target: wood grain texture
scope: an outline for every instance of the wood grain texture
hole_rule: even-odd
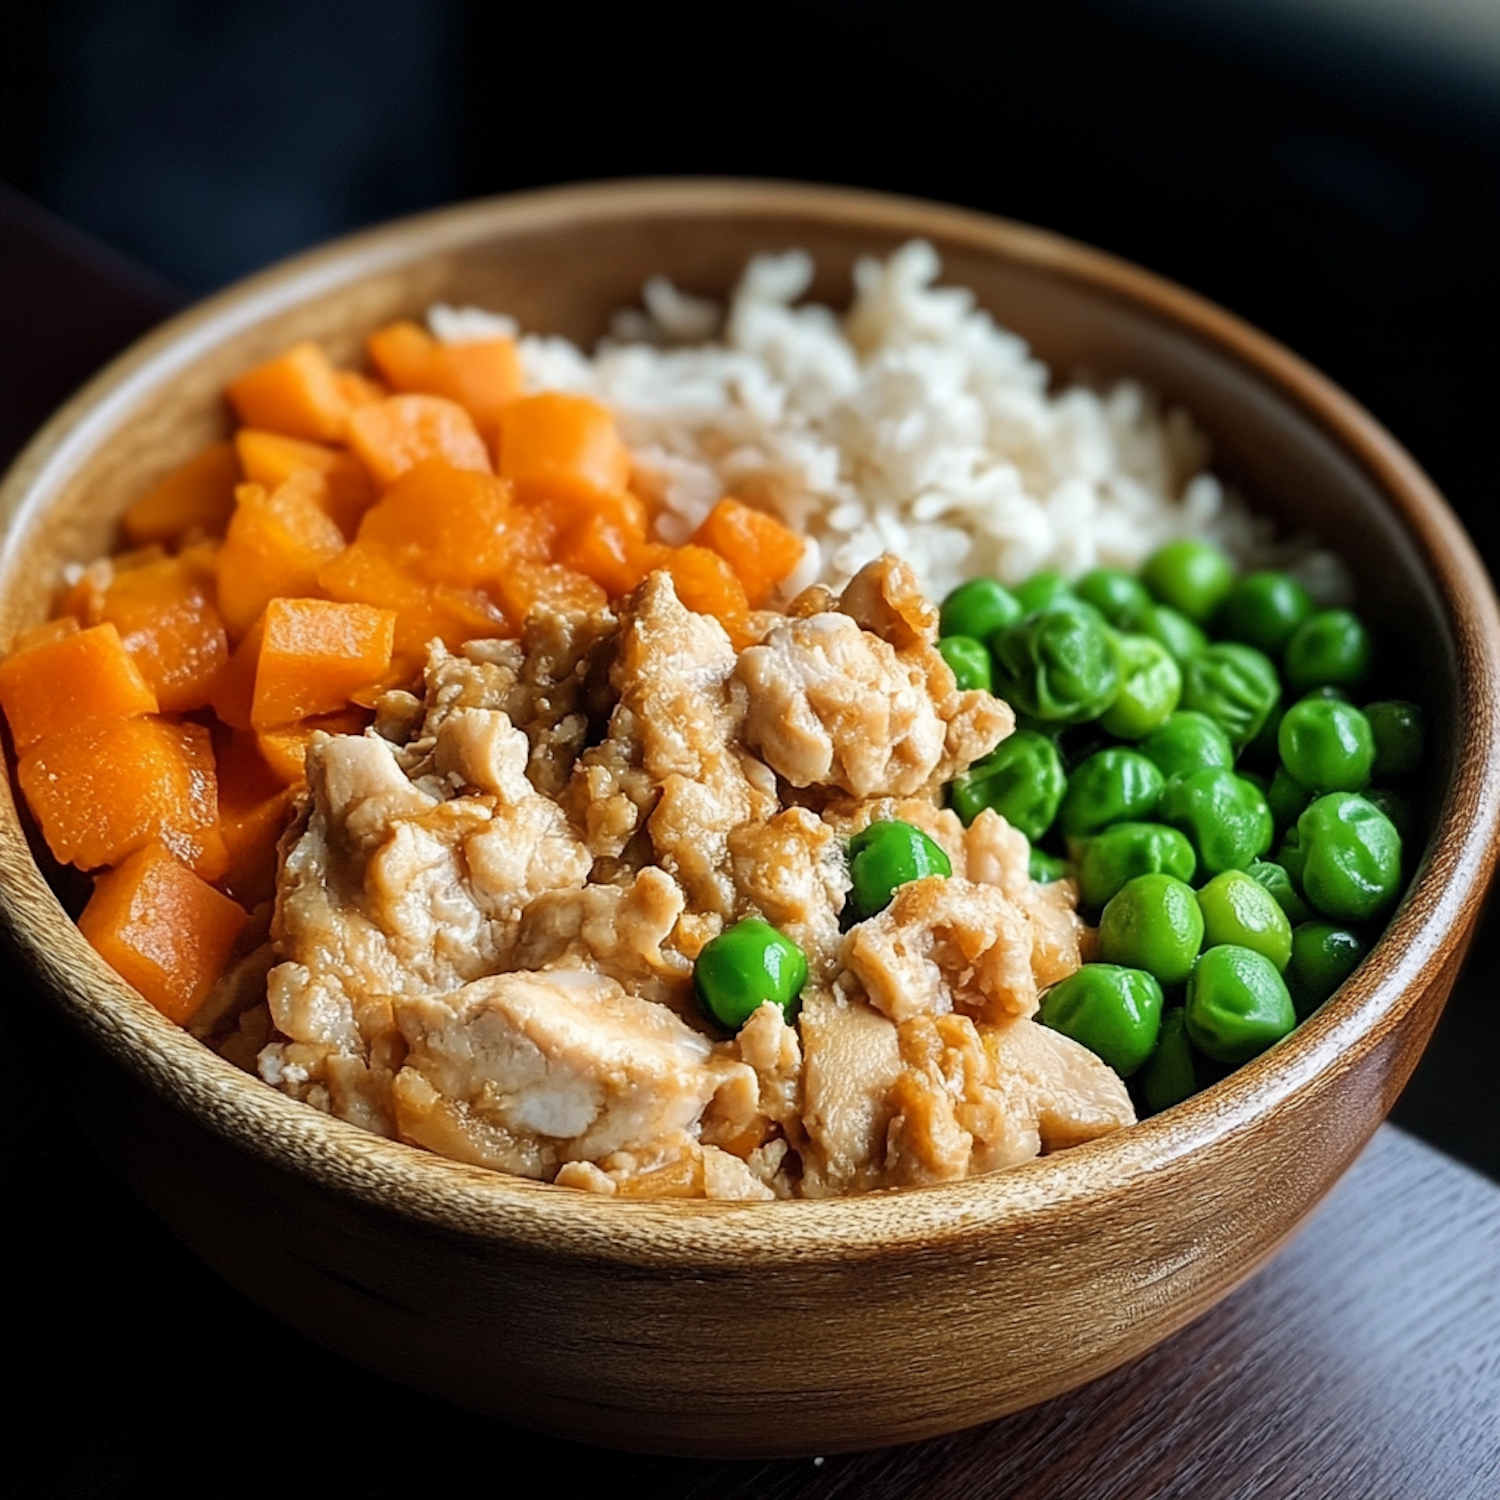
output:
[[[365,1135],[249,1081],[162,1020],[96,961],[40,877],[9,803],[0,819],[0,872],[9,934],[63,1019],[68,1084],[81,1120],[122,1175],[187,1243],[245,1292],[328,1346],[450,1401],[598,1441],[687,1452],[806,1453],[914,1439],[982,1421],[1074,1387],[1141,1353],[1212,1305],[1266,1258],[1337,1179],[1385,1114],[1437,1019],[1492,870],[1500,797],[1497,619],[1490,587],[1460,528],[1410,459],[1370,418],[1298,360],[1225,314],[1138,270],[1049,236],[966,213],[857,194],[759,185],[673,183],[563,191],[465,207],[360,236],[245,283],[164,327],[78,395],[23,456],[2,493],[8,525],[0,568],[0,642],[40,615],[60,564],[103,548],[116,515],[144,483],[225,424],[218,394],[229,375],[297,337],[322,337],[345,354],[371,326],[440,298],[506,308],[528,325],[587,337],[655,271],[695,291],[722,293],[748,253],[803,244],[820,258],[820,294],[841,297],[853,258],[921,233],[938,245],[948,271],[1056,367],[1138,374],[1193,408],[1214,435],[1223,469],[1287,520],[1316,527],[1352,559],[1372,612],[1408,622],[1409,667],[1430,685],[1442,776],[1432,798],[1438,831],[1387,937],[1338,999],[1278,1048],[1187,1104],[1118,1137],[975,1182],[829,1204],[620,1204],[509,1180]],[[702,1377],[733,1356],[733,1391]]]

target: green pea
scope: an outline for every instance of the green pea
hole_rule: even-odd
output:
[[[991,691],[993,683],[992,663],[988,647],[979,639],[964,635],[942,636],[937,645],[937,650],[954,674],[959,691],[976,690]]]
[[[1299,783],[1315,792],[1361,790],[1369,784],[1376,755],[1376,743],[1369,720],[1360,710],[1346,703],[1308,698],[1293,704],[1285,713],[1277,740],[1282,764]]]
[[[1282,766],[1278,766],[1272,778],[1266,797],[1273,819],[1275,833],[1278,837],[1294,824],[1311,799],[1311,793]]]
[[[1194,539],[1180,539],[1166,544],[1153,553],[1142,569],[1141,580],[1158,601],[1178,611],[1196,623],[1204,624],[1212,618],[1233,588],[1234,569],[1222,551],[1208,543]]]
[[[1029,878],[1036,884],[1049,884],[1061,879],[1072,877],[1075,873],[1075,868],[1072,863],[1033,847],[1029,852],[1028,868]]]
[[[1293,924],[1309,920],[1313,913],[1294,886],[1290,876],[1284,867],[1274,862],[1257,860],[1248,866],[1245,873],[1265,888],[1281,907],[1289,922]]]
[[[1054,608],[1059,604],[1077,599],[1068,582],[1061,573],[1054,570],[1043,570],[1032,575],[1013,592],[1025,615]]]
[[[1135,621],[1152,602],[1149,592],[1134,575],[1119,569],[1099,567],[1084,575],[1075,585],[1075,594],[1081,599],[1096,608],[1109,624],[1120,630],[1132,630]]]
[[[951,876],[951,864],[946,854],[925,832],[906,822],[892,819],[874,822],[852,838],[848,848],[852,907],[856,920],[863,920],[883,910],[890,902],[896,889],[903,884],[932,875]]]
[[[1297,1018],[1286,984],[1273,963],[1263,955],[1246,947],[1228,944],[1206,949],[1188,980],[1184,1006],[1187,1032],[1193,1044],[1209,1059],[1233,1066],[1249,1061],[1295,1029]]]
[[[1135,751],[1117,747],[1100,751],[1082,762],[1069,777],[1059,816],[1062,833],[1069,839],[1086,838],[1113,823],[1146,819],[1154,809],[1164,786],[1162,774],[1152,761]]]
[[[1366,798],[1353,793],[1335,792],[1313,799],[1283,843],[1280,859],[1313,907],[1323,915],[1338,922],[1361,922],[1373,918],[1393,904],[1401,886],[1402,839],[1391,821]]]
[[[1162,989],[1154,977],[1143,970],[1110,964],[1090,963],[1050,988],[1044,996],[1036,1016],[1037,1021],[1072,1038],[1097,1055],[1122,1078],[1130,1076],[1148,1059],[1157,1044],[1163,1003]]]
[[[1099,926],[1100,955],[1107,962],[1146,970],[1165,986],[1185,981],[1202,944],[1203,916],[1190,886],[1167,874],[1145,874],[1128,881],[1105,906]]]
[[[1315,611],[1315,604],[1302,584],[1284,572],[1266,570],[1252,573],[1239,580],[1226,598],[1220,622],[1224,634],[1230,639],[1250,645],[1273,657],[1279,657],[1291,636]]]
[[[1352,702],[1349,692],[1342,687],[1331,684],[1325,684],[1314,688],[1303,694],[1299,701],[1316,700],[1347,703]]]
[[[1245,871],[1226,871],[1215,877],[1196,894],[1204,916],[1204,945],[1206,949],[1225,944],[1241,946],[1263,954],[1280,972],[1285,970],[1291,953],[1292,935],[1291,923],[1273,894]]]
[[[1116,639],[1122,674],[1120,686],[1115,700],[1099,719],[1102,728],[1121,739],[1139,740],[1161,726],[1175,709],[1181,695],[1182,679],[1181,669],[1166,648],[1149,636],[1119,633]]]
[[[1139,750],[1156,764],[1166,778],[1189,775],[1196,771],[1213,767],[1232,769],[1235,762],[1234,750],[1227,735],[1213,720],[1200,713],[1177,711],[1138,745]]]
[[[1270,848],[1275,830],[1267,800],[1257,787],[1232,772],[1221,768],[1209,768],[1168,780],[1158,807],[1158,819],[1184,833],[1195,848],[1200,874],[1211,877],[1230,869],[1243,869]]]
[[[1205,714],[1219,724],[1237,749],[1248,744],[1255,736],[1279,699],[1281,686],[1274,664],[1261,652],[1252,647],[1230,642],[1209,645],[1185,666],[1183,677],[1182,707]]]
[[[1112,634],[1090,607],[1079,602],[1064,602],[1049,610],[1031,615],[990,639],[996,665],[996,690],[1005,700],[1025,713],[1053,722],[1078,724],[1097,717],[1112,703],[1120,683],[1120,667]]]
[[[1198,626],[1181,613],[1164,605],[1154,604],[1141,611],[1133,623],[1132,630],[1155,639],[1167,649],[1180,666],[1184,666],[1201,652],[1208,645],[1208,638]]]
[[[1386,787],[1368,787],[1361,793],[1366,799],[1388,818],[1401,837],[1404,847],[1411,835],[1413,824],[1413,813],[1410,803],[1400,791]]]
[[[1418,705],[1402,700],[1382,700],[1366,705],[1364,711],[1375,739],[1375,756],[1373,775],[1380,779],[1404,776],[1416,770],[1422,762],[1425,749],[1425,715]]]
[[[1055,820],[1068,784],[1058,747],[1050,737],[1020,729],[1002,741],[996,749],[948,785],[948,800],[966,826],[985,808],[991,808],[1034,843],[1042,838]]]
[[[1135,1087],[1146,1111],[1151,1114],[1159,1113],[1193,1095],[1199,1088],[1194,1057],[1186,1029],[1185,1013],[1181,1006],[1173,1006],[1163,1012],[1156,1049],[1136,1076]]]
[[[1285,649],[1284,668],[1287,680],[1293,690],[1300,693],[1325,685],[1354,689],[1360,686],[1369,675],[1373,658],[1373,645],[1362,622],[1350,611],[1338,609],[1317,612],[1301,625],[1290,638]]]
[[[1181,833],[1160,823],[1118,822],[1085,842],[1077,867],[1081,902],[1094,909],[1102,907],[1130,880],[1142,874],[1164,873],[1189,883],[1196,871],[1196,857],[1189,842]]]
[[[1293,931],[1291,959],[1285,976],[1298,1018],[1304,1019],[1331,997],[1355,969],[1368,950],[1367,945],[1354,931],[1325,922],[1311,921],[1299,924]]]
[[[702,1011],[715,1023],[726,1030],[738,1031],[759,1007],[768,1001],[779,1006],[789,1020],[795,1013],[808,973],[806,958],[798,946],[764,921],[750,917],[738,922],[704,945],[693,967],[694,991]]]
[[[1025,612],[1012,593],[996,580],[988,578],[975,578],[961,584],[947,595],[940,608],[940,636],[965,636],[985,641],[995,632],[1019,621]]]

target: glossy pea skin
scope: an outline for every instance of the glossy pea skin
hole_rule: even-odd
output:
[[[1281,972],[1286,969],[1292,949],[1292,925],[1273,894],[1245,871],[1227,871],[1217,876],[1198,891],[1197,898],[1204,917],[1204,949],[1227,944],[1248,948],[1263,955]]]
[[[1291,636],[1315,611],[1315,605],[1303,585],[1287,573],[1262,569],[1238,580],[1225,600],[1220,619],[1221,630],[1228,639],[1248,644],[1273,657],[1279,657]]]
[[[1358,688],[1369,676],[1373,659],[1373,647],[1367,630],[1357,616],[1348,610],[1337,609],[1321,611],[1313,615],[1293,633],[1285,649],[1283,667],[1288,684],[1298,694],[1326,685],[1350,689]]]
[[[1198,1089],[1197,1071],[1187,1031],[1183,1006],[1173,1006],[1163,1012],[1156,1049],[1136,1076],[1135,1089],[1147,1113],[1156,1114],[1192,1096]]]
[[[1064,602],[1048,610],[1031,615],[989,640],[995,659],[996,692],[1018,710],[1048,722],[1079,724],[1098,717],[1113,701],[1119,687],[1120,669],[1113,636],[1095,611],[1080,602]]]
[[[1184,1006],[1187,1032],[1195,1048],[1214,1061],[1235,1066],[1251,1060],[1293,1030],[1298,1022],[1288,989],[1279,971],[1264,955],[1249,948],[1227,944],[1204,950],[1188,980]]]
[[[795,1013],[808,973],[806,958],[798,946],[764,921],[747,917],[705,944],[695,962],[693,974],[694,991],[702,1011],[715,1023],[726,1030],[737,1032],[759,1007],[768,1001],[777,1005],[789,1020]]]
[[[848,865],[852,885],[850,900],[855,920],[863,920],[885,909],[900,885],[932,875],[951,876],[951,864],[945,852],[923,831],[901,820],[890,819],[873,823],[849,840]]]
[[[951,635],[940,638],[936,648],[954,675],[957,688],[961,691],[976,690],[991,691],[993,683],[993,670],[989,650],[982,640],[966,635]]]
[[[1150,556],[1142,568],[1141,581],[1158,601],[1201,625],[1211,620],[1233,588],[1235,571],[1224,553],[1209,543],[1194,539],[1181,539],[1165,544]]]
[[[1165,782],[1157,766],[1140,753],[1117,746],[1094,753],[1081,763],[1070,774],[1058,817],[1062,831],[1068,839],[1084,839],[1114,823],[1147,819],[1157,804]]]
[[[1077,598],[1068,582],[1061,573],[1055,570],[1044,570],[1032,575],[1014,590],[1014,595],[1022,610],[1023,615],[1052,609],[1061,603],[1072,601]]]
[[[1182,671],[1167,649],[1149,636],[1123,633],[1116,636],[1116,644],[1121,666],[1121,681],[1115,700],[1100,718],[1101,728],[1120,739],[1139,740],[1160,727],[1177,707],[1182,691]]]
[[[1265,888],[1281,907],[1289,922],[1294,925],[1311,919],[1312,912],[1294,885],[1289,874],[1284,867],[1272,861],[1257,860],[1248,866],[1245,873]]]
[[[1150,593],[1134,575],[1119,569],[1099,567],[1084,575],[1073,587],[1077,597],[1096,608],[1110,625],[1121,630],[1132,630],[1137,619],[1153,602]]]
[[[1210,768],[1168,781],[1158,805],[1158,819],[1186,834],[1197,855],[1200,875],[1210,877],[1231,869],[1243,869],[1270,848],[1275,831],[1267,799],[1256,786],[1231,771]]]
[[[1165,778],[1189,775],[1197,771],[1210,768],[1232,769],[1235,762],[1234,750],[1227,735],[1213,720],[1202,714],[1179,710],[1170,715],[1163,725],[1141,741],[1137,748],[1157,765]]]
[[[1189,842],[1181,833],[1162,824],[1130,821],[1113,824],[1085,842],[1076,867],[1082,905],[1097,909],[1107,904],[1129,880],[1144,874],[1165,873],[1185,883],[1191,882],[1196,870],[1196,857]]]
[[[1281,684],[1273,662],[1255,648],[1231,642],[1209,645],[1186,665],[1183,675],[1182,708],[1206,714],[1221,726],[1237,750],[1252,741],[1281,696]]]
[[[1358,934],[1344,927],[1325,922],[1308,921],[1294,928],[1291,959],[1285,976],[1298,1018],[1303,1020],[1331,997],[1358,965],[1369,949]]]
[[[1356,923],[1370,920],[1393,905],[1401,886],[1401,837],[1390,820],[1364,796],[1335,792],[1314,799],[1298,818],[1297,824],[1284,841],[1279,859],[1315,910],[1335,922]]]
[[[1028,861],[1028,876],[1035,884],[1049,884],[1075,875],[1075,868],[1071,862],[1033,847],[1030,851]]]
[[[1380,700],[1366,705],[1364,711],[1375,740],[1375,756],[1373,775],[1379,779],[1405,776],[1419,768],[1425,754],[1425,716],[1419,705],[1403,700]]]
[[[1018,729],[998,745],[995,750],[949,784],[948,800],[966,827],[988,806],[1034,843],[1041,839],[1053,824],[1068,785],[1058,746],[1049,736]]]
[[[1164,605],[1152,604],[1139,613],[1131,628],[1156,640],[1166,648],[1180,666],[1184,666],[1206,648],[1209,640],[1200,627],[1181,613]]]
[[[1146,874],[1128,881],[1103,909],[1099,929],[1100,956],[1105,962],[1148,971],[1163,987],[1179,984],[1187,979],[1203,940],[1203,918],[1194,893],[1186,883],[1166,874]]]
[[[1266,793],[1266,799],[1272,815],[1276,835],[1280,836],[1293,825],[1311,800],[1313,794],[1282,766],[1278,766]]]
[[[1068,1036],[1089,1049],[1124,1079],[1138,1070],[1156,1048],[1164,999],[1157,980],[1146,971],[1112,964],[1089,963],[1047,990],[1035,1018],[1039,1023]]]
[[[941,605],[939,629],[941,637],[967,636],[984,642],[995,632],[1007,628],[1021,619],[1026,612],[1012,593],[996,580],[988,578],[977,578],[966,581],[950,592]]]
[[[1292,705],[1284,714],[1277,738],[1282,765],[1300,784],[1315,792],[1359,791],[1369,785],[1376,757],[1376,744],[1371,724],[1365,714],[1350,704],[1308,697]]]

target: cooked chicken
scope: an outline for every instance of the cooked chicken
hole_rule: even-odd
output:
[[[304,821],[285,842],[271,942],[267,1016],[242,975],[215,1013],[245,1015],[227,1047],[238,1057],[266,1036],[257,1066],[271,1084],[365,1127],[462,1160],[606,1195],[740,1198],[828,1196],[988,1172],[1129,1122],[1124,1086],[1088,1053],[1030,1021],[1040,989],[1077,967],[1086,938],[1071,882],[1032,883],[1027,840],[990,812],[965,827],[941,802],[941,785],[1012,729],[1010,709],[984,692],[960,692],[935,646],[936,614],[903,564],[885,558],[859,573],[840,597],[810,589],[785,616],[755,616],[756,641],[738,652],[720,623],[683,606],[667,573],[654,574],[610,615],[537,614],[520,641],[474,641],[455,653],[434,644],[420,693],[388,692],[367,735],[313,738]],[[748,916],[767,922],[801,949],[809,969],[795,1023],[774,1003],[761,1004],[731,1039],[709,1023],[694,997],[694,961],[707,942]],[[873,821],[895,817],[920,827],[947,852],[953,872],[901,885],[885,910],[850,927],[845,840]]]

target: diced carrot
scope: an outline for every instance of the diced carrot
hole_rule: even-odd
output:
[[[713,550],[728,562],[741,579],[750,607],[758,608],[765,604],[776,588],[798,566],[804,551],[804,541],[777,519],[728,496],[718,502],[692,539],[693,543]]]
[[[309,742],[313,734],[320,731],[332,734],[360,734],[370,724],[372,716],[368,712],[352,708],[342,712],[308,719],[257,732],[257,746],[270,772],[290,788],[304,781],[304,765]]]
[[[58,860],[87,870],[118,863],[128,854],[156,839],[209,880],[221,876],[228,859],[218,827],[216,778],[209,732],[200,726],[151,717],[124,719],[91,719],[43,739],[21,756],[17,775],[50,850]]]
[[[18,751],[25,751],[43,739],[90,719],[124,719],[158,712],[157,698],[111,622],[70,633],[0,661],[0,699]]]
[[[564,505],[585,503],[626,488],[632,467],[629,452],[620,439],[611,411],[587,397],[563,392],[545,392],[516,399],[505,406],[500,416],[498,473],[513,482],[521,499],[544,498]]]
[[[489,452],[467,411],[459,404],[438,396],[407,394],[388,397],[357,409],[349,418],[347,434],[350,448],[382,490],[422,460],[440,458],[456,469],[492,473]]]
[[[347,708],[352,692],[381,680],[389,670],[394,636],[395,612],[362,604],[309,599],[274,598],[266,607],[250,717],[253,728],[264,729]]]
[[[209,703],[220,722],[237,730],[248,730],[264,623],[264,614],[254,622],[235,648],[210,686]]]
[[[735,572],[719,554],[703,547],[689,544],[671,551],[662,564],[671,575],[679,599],[687,608],[717,617],[738,646],[748,639],[747,628],[748,605],[744,588]]]
[[[69,613],[27,628],[18,634],[12,648],[13,654],[39,647],[78,633],[81,627],[78,619]]]
[[[411,468],[394,483],[364,517],[357,532],[359,541],[413,549],[426,579],[463,588],[480,587],[504,570],[512,557],[507,535],[518,528],[520,513],[514,503],[510,486],[489,474],[456,469],[440,459],[429,459]],[[538,556],[547,556],[544,544]]]
[[[240,486],[236,510],[216,562],[218,606],[231,637],[238,638],[255,621],[271,598],[278,596],[307,597],[317,595],[317,570],[344,549],[345,537],[319,501],[324,483],[320,475],[300,469],[272,493],[257,485]]]
[[[573,520],[560,537],[556,550],[556,561],[585,574],[599,583],[612,598],[628,593],[664,558],[668,549],[647,539],[647,510],[641,499],[627,491],[603,498]]]
[[[232,511],[239,472],[233,447],[225,441],[211,444],[162,478],[126,511],[121,524],[127,538],[134,546],[152,542],[174,545],[191,534],[220,535]]]
[[[377,330],[367,342],[372,361],[394,391],[427,393],[448,398],[465,407],[482,433],[493,431],[503,408],[522,393],[522,373],[515,341],[505,337],[455,344],[443,344],[414,322],[402,321]]]
[[[510,620],[519,627],[535,609],[543,607],[566,613],[593,613],[607,607],[608,599],[604,589],[582,573],[558,564],[519,562],[498,582],[499,602]]]
[[[262,756],[254,733],[219,733],[215,737],[220,829],[227,850],[227,868],[222,882],[231,896],[250,907],[273,896],[277,862],[277,843],[289,820],[291,809],[291,790],[270,769]]]
[[[227,395],[242,424],[316,442],[342,441],[350,412],[349,403],[339,384],[338,373],[324,351],[312,342],[302,342],[247,371],[228,384]]]
[[[324,476],[327,487],[319,501],[347,539],[353,539],[360,519],[375,497],[363,466],[353,456],[343,450],[282,435],[245,428],[236,433],[234,444],[246,480],[274,491],[299,469],[312,469]]]
[[[98,877],[92,897],[78,920],[81,932],[111,967],[169,1019],[181,1025],[189,1022],[224,968],[248,919],[244,909],[200,878],[160,845],[151,843],[131,854],[120,866]]]
[[[117,627],[122,641],[165,712],[186,712],[207,706],[212,685],[228,659],[227,632],[212,599],[215,584],[212,563],[198,547],[179,555],[117,574],[106,589],[100,606],[103,619]]]

